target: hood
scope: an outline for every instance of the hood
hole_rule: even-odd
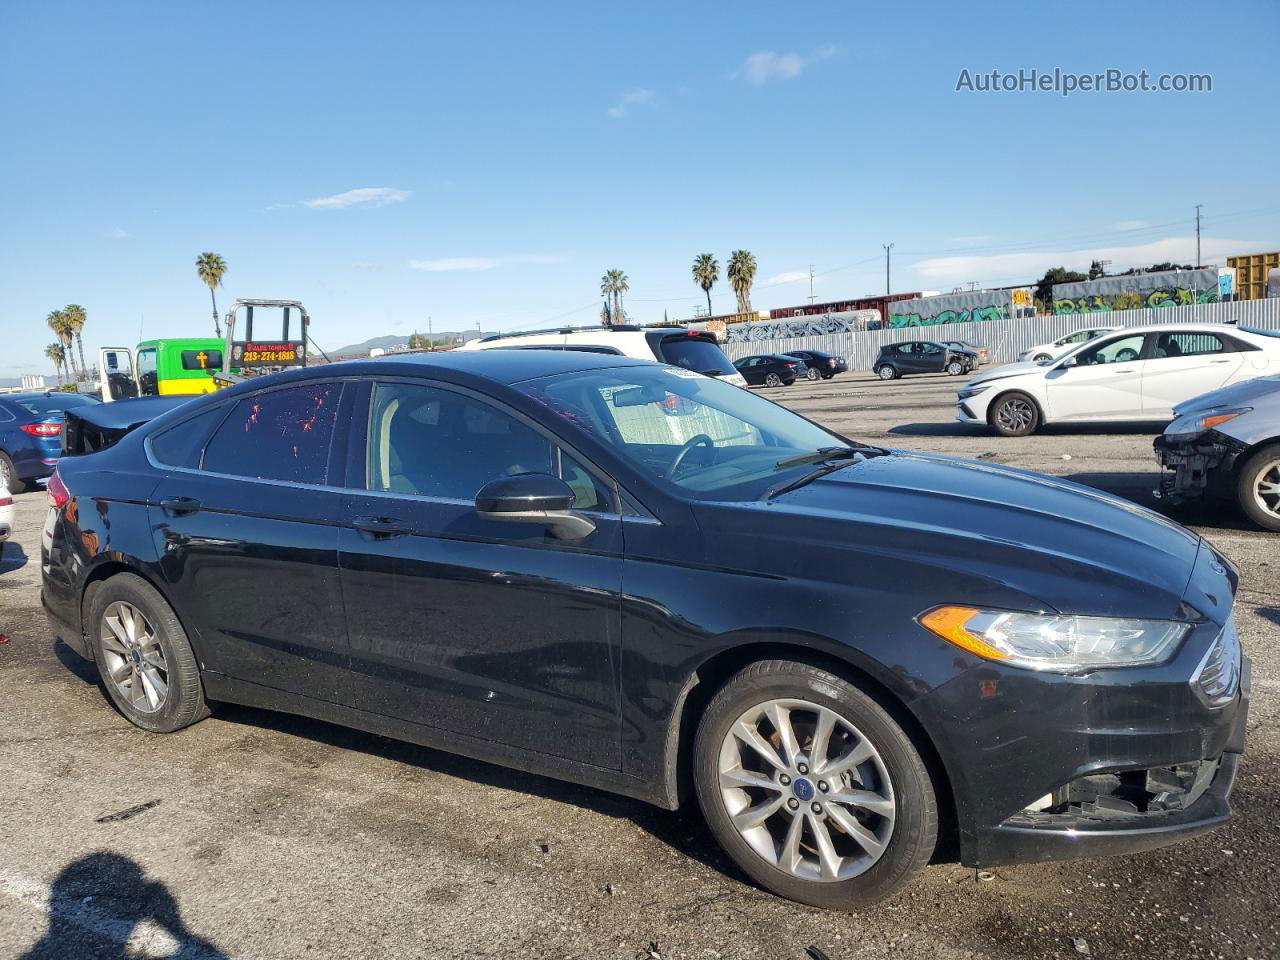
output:
[[[1056,478],[990,464],[915,453],[894,453],[849,465],[769,502],[733,505],[738,515],[734,525],[742,537],[786,539],[791,551],[808,551],[819,559],[815,570],[859,571],[855,576],[882,582],[881,590],[929,592],[935,602],[972,602],[1100,616],[1177,617],[1191,575],[1201,539],[1176,523],[1123,499]]]
[[[1217,407],[1243,405],[1260,398],[1280,394],[1280,373],[1241,382],[1200,395],[1175,406],[1173,411],[1177,417],[1187,413]]]
[[[990,369],[976,376],[969,381],[970,385],[987,382],[998,379],[1034,372],[1039,372],[1043,373],[1046,367],[1030,361],[1025,361],[1000,365]]]

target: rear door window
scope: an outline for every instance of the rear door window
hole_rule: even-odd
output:
[[[328,465],[341,389],[340,383],[313,383],[255,394],[238,401],[205,449],[202,464],[204,470],[238,476],[312,484],[328,483]]]
[[[1180,332],[1176,333],[1162,333],[1157,336],[1153,359],[1175,358],[1182,356],[1199,356],[1228,352],[1222,340],[1217,335],[1195,332]]]

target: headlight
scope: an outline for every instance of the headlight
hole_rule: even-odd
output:
[[[1208,412],[1195,412],[1176,418],[1164,431],[1165,436],[1171,439],[1189,439],[1253,410],[1249,407],[1237,407],[1212,410]]]
[[[1061,672],[1078,672],[1095,668],[1126,667],[1159,664],[1170,658],[1192,626],[1185,622],[1030,614],[945,605],[923,613],[918,619],[923,626],[946,641],[980,656],[1027,669]]]
[[[973,386],[966,386],[958,391],[958,397],[962,400],[968,399],[979,394],[988,389],[989,384],[981,384]]]

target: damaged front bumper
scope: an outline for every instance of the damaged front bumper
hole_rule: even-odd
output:
[[[1192,437],[1172,437],[1165,435],[1156,437],[1153,444],[1156,460],[1166,472],[1155,495],[1164,502],[1174,504],[1200,501],[1207,498],[1228,500],[1233,498],[1233,476],[1237,458],[1248,449],[1247,445],[1215,430],[1209,430]]]

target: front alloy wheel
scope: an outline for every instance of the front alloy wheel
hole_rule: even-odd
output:
[[[1039,424],[1039,413],[1033,401],[1023,394],[1012,393],[998,399],[991,413],[991,423],[997,432],[1004,436],[1015,437],[1025,436],[1035,432]]]
[[[1237,485],[1237,499],[1246,516],[1261,528],[1272,531],[1280,531],[1280,443],[1274,443],[1261,448],[1249,458],[1239,470]]]
[[[899,890],[921,870],[933,853],[938,831],[937,802],[932,782],[915,744],[885,708],[858,687],[827,669],[796,661],[776,660],[753,663],[728,680],[710,701],[698,725],[694,747],[694,782],[702,811],[713,834],[736,863],[758,883],[780,895],[812,905],[846,910],[873,903]]]
[[[951,361],[946,368],[947,373],[952,376],[958,376],[965,372],[965,365],[958,361]]]

